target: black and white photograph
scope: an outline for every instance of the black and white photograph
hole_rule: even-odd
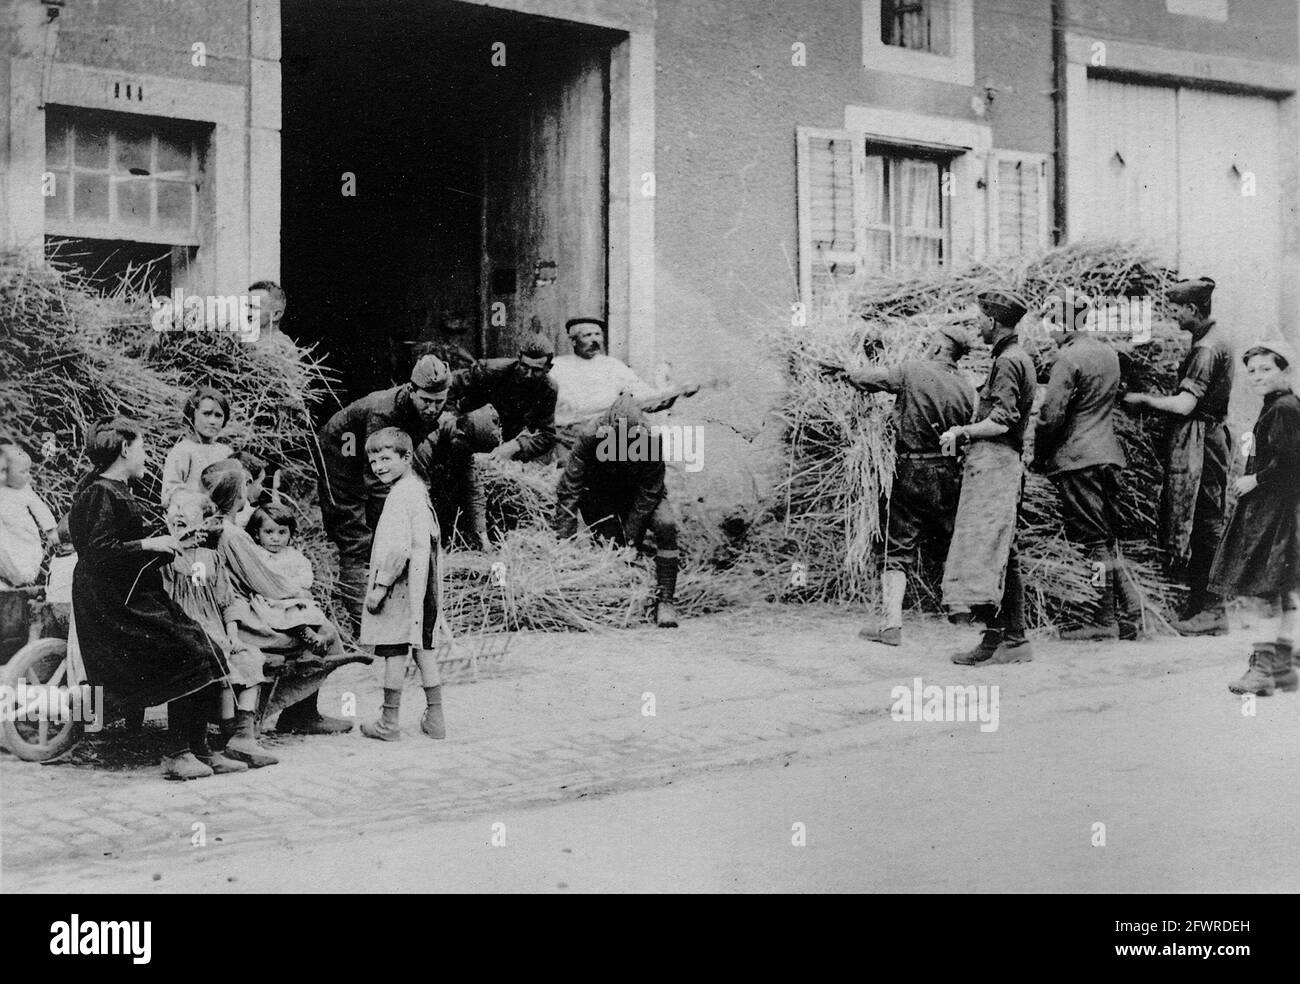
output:
[[[42,954],[148,956],[75,900],[109,896],[384,895],[1262,895],[1300,890],[1300,855],[1288,850],[1300,802],[1300,4],[1295,0],[4,0],[0,7],[0,893],[62,899]],[[1260,930],[1222,899],[1201,909],[1127,903],[1102,906],[1087,945],[1122,963],[1169,955],[1245,970]]]

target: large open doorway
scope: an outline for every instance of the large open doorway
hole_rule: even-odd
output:
[[[351,397],[405,378],[415,353],[431,343],[476,357],[515,354],[518,337],[539,328],[561,342],[566,317],[606,315],[608,304],[609,73],[611,48],[626,34],[450,0],[283,0],[282,278],[291,298],[285,329],[302,341],[320,341]],[[353,176],[355,195],[346,195],[345,173]]]

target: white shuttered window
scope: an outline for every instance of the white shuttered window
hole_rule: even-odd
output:
[[[833,299],[835,294],[868,276],[944,265],[949,253],[949,215],[943,193],[949,161],[920,149],[869,144],[859,132],[803,129],[798,130],[798,174],[801,296],[806,304],[817,306]]]

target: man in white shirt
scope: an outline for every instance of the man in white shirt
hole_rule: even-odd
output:
[[[644,413],[669,409],[678,397],[692,395],[699,387],[691,387],[685,390],[657,392],[621,361],[602,352],[606,323],[596,318],[574,318],[567,321],[565,327],[575,354],[554,358],[550,374],[558,389],[555,419],[560,445],[566,451],[571,448],[581,425],[609,408],[622,392],[629,394]]]

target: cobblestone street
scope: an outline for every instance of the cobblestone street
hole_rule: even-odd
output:
[[[1293,695],[1261,700],[1257,720],[1245,717],[1223,685],[1240,667],[1243,638],[1151,641],[1098,648],[1044,641],[1033,664],[958,669],[945,658],[970,634],[936,621],[908,626],[908,641],[899,651],[870,646],[854,637],[860,620],[842,609],[761,609],[687,621],[676,633],[645,628],[605,635],[521,636],[501,665],[486,670],[479,682],[445,687],[449,740],[433,743],[417,731],[422,694],[410,683],[403,708],[403,741],[387,744],[350,736],[271,739],[280,766],[187,784],[163,782],[154,764],[115,771],[89,764],[34,765],[0,755],[4,891],[85,891],[132,871],[151,873],[121,890],[165,890],[197,865],[218,863],[230,883],[247,880],[241,857],[287,850],[402,834],[414,836],[423,825],[655,789],[684,780],[774,765],[815,763],[867,748],[884,755],[919,736],[957,738],[975,753],[1035,754],[1041,770],[1072,755],[1070,729],[1084,728],[1104,771],[1138,768],[1126,760],[1142,750],[1117,746],[1120,739],[1088,730],[1087,720],[1117,715],[1165,737],[1186,714],[1206,715],[1201,725],[1231,735],[1250,728],[1291,727],[1297,717]],[[918,676],[937,684],[998,683],[1001,691],[1000,727],[984,735],[976,722],[937,723],[923,729],[890,721],[891,689]],[[363,721],[378,712],[377,668],[349,667],[334,676],[323,706],[354,692]],[[305,868],[280,885],[284,890],[345,890],[328,871]],[[1194,734],[1173,734],[1172,754],[1190,758],[1200,743]],[[95,742],[139,741],[111,728]],[[877,836],[906,836],[906,818]],[[1062,737],[1041,744],[1045,724]]]

